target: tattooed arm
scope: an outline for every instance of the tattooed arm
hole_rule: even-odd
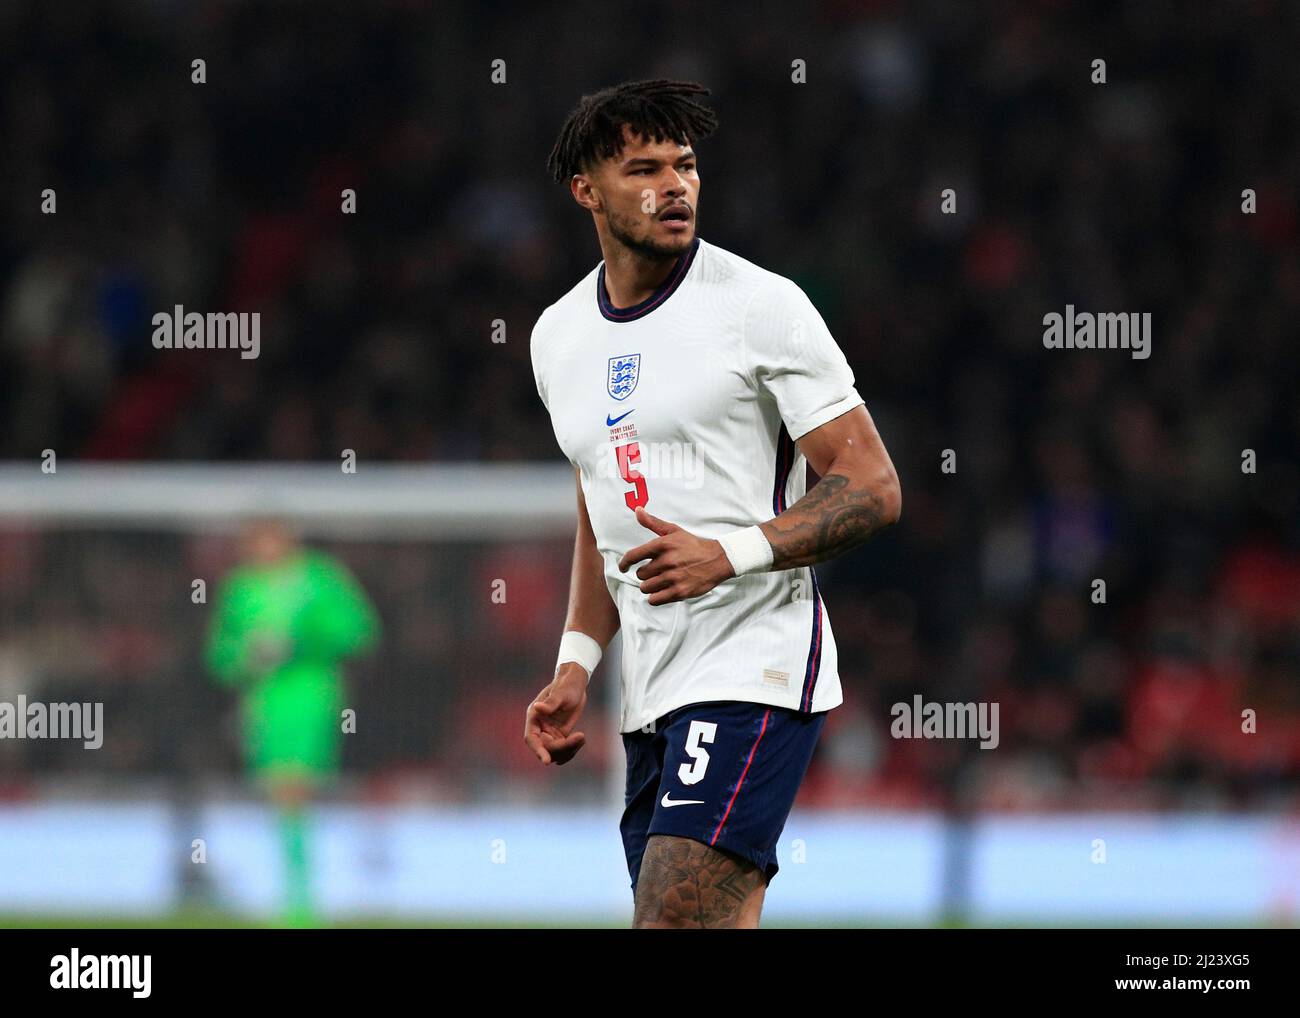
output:
[[[760,525],[773,550],[772,570],[790,569],[835,557],[867,540],[875,532],[897,521],[901,512],[901,492],[897,475],[865,406],[861,405],[806,433],[797,444],[821,479],[806,495],[778,516]],[[653,539],[626,552],[620,561],[619,570],[626,571],[637,563],[649,560],[635,572],[650,605],[657,606],[700,596],[736,574],[719,540],[701,538],[638,507],[635,511],[638,522],[656,535]]]
[[[800,500],[776,517],[760,526],[773,550],[772,570],[791,569],[836,557],[866,541],[872,534],[898,521],[901,513],[901,488],[894,467],[865,406],[861,405],[804,435],[797,444],[820,479]]]

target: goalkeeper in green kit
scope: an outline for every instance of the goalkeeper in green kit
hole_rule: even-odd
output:
[[[245,560],[223,580],[216,597],[206,650],[207,663],[219,682],[240,691],[245,753],[249,765],[278,809],[286,868],[288,926],[314,926],[307,844],[306,808],[313,794],[337,774],[346,704],[340,666],[343,660],[368,648],[378,636],[379,620],[366,594],[344,566],[325,553],[303,548],[283,522],[261,519],[248,527],[243,537]]]

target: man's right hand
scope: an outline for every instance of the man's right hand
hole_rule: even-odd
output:
[[[527,708],[524,741],[543,764],[563,764],[569,761],[585,743],[585,733],[573,732],[587,701],[588,672],[575,662],[565,662],[559,669],[553,682],[544,688]]]

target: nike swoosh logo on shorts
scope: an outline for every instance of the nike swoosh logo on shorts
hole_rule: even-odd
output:
[[[635,410],[631,410],[615,418],[607,414],[607,426],[612,426],[616,424]]]
[[[674,800],[670,799],[670,793],[665,792],[660,804],[662,807],[669,807],[692,804],[703,804],[704,800]]]

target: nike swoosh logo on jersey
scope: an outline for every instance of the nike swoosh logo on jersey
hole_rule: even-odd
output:
[[[664,807],[670,807],[682,805],[697,804],[703,804],[704,800],[674,800],[670,799],[670,793],[665,792],[660,804]]]
[[[613,418],[607,415],[607,426],[613,426],[630,414],[635,410],[631,410],[616,418]]]

